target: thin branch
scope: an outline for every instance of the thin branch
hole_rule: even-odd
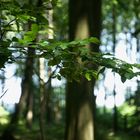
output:
[[[47,85],[51,79],[51,77],[52,79],[55,73],[56,73],[57,69],[61,67],[59,64],[58,64],[55,69],[50,75],[48,79],[45,83],[45,85]]]
[[[45,85],[47,85],[49,82],[52,77],[53,79],[54,74],[56,73],[57,69],[61,67],[59,64],[58,64],[55,69],[50,75],[47,80],[44,84]],[[38,72],[34,69],[34,71],[37,75],[40,81],[43,81],[40,77]]]
[[[0,99],[5,95],[8,90],[7,88],[6,92],[5,90],[3,94],[2,92],[2,96],[1,94]]]

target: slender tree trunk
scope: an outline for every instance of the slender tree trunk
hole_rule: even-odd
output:
[[[113,92],[114,98],[114,102],[113,115],[113,130],[115,134],[118,130],[118,110],[116,105],[115,96],[116,98],[116,93],[115,88]]]
[[[5,75],[5,71],[2,71],[2,74],[0,78],[1,78],[1,82],[2,94],[4,92],[5,84],[5,78],[6,80]]]
[[[32,127],[33,115],[33,99],[34,99],[32,91],[33,93],[33,91],[34,90],[30,91],[27,99],[27,107],[26,120],[26,124],[29,129],[33,128]]]
[[[45,60],[44,58],[40,58],[39,61],[39,66],[40,80],[40,128],[41,140],[46,140],[45,132],[46,118],[46,94],[45,79],[45,75],[46,77],[45,72],[46,74],[45,67]]]
[[[115,72],[114,75],[114,87],[113,91],[114,101],[113,116],[113,129],[114,133],[116,133],[118,129],[118,114],[115,98],[116,98],[116,94],[115,87],[116,87],[115,82]],[[112,37],[113,35],[113,52],[115,55],[116,41],[116,11],[115,7],[116,9],[115,4],[113,4],[113,5],[112,9],[113,7],[112,14],[113,24],[112,28],[113,32]]]
[[[47,112],[46,110],[47,114],[47,122],[50,123],[53,121],[52,118],[52,108],[51,103],[52,89],[52,84],[51,83],[52,79],[50,78],[48,82],[46,90],[47,90],[47,96],[46,94],[47,98],[46,108]],[[49,67],[47,71],[47,74],[49,78],[51,75],[51,68]]]
[[[66,127],[65,140],[94,140],[94,119],[93,115],[95,112],[95,107],[96,109],[95,102],[95,97],[93,93],[93,88],[95,83],[95,79],[92,80],[92,82],[88,82],[85,78],[81,79],[80,83],[75,82],[77,81],[72,81],[70,84],[69,81],[67,85],[66,104]],[[69,3],[69,36],[70,40],[79,39],[83,39],[91,36],[100,37],[101,23],[101,0],[86,0],[88,1],[80,0],[70,0]],[[94,51],[98,52],[99,51],[99,47],[94,45],[91,50]]]
[[[22,114],[22,118],[23,116],[23,109],[25,109],[27,99],[28,95],[32,94],[32,83],[33,67],[34,60],[33,56],[35,52],[35,50],[31,48],[29,48],[28,51],[28,56],[26,60],[25,69],[24,77],[22,81],[22,90],[20,100],[15,109],[15,112],[12,118],[11,123],[13,123],[18,122],[18,121]]]
[[[107,92],[108,92],[106,87],[105,86],[104,84],[105,95],[104,100],[105,102],[107,98]],[[104,104],[103,110],[104,109],[103,113],[106,114],[107,108],[106,110],[106,105]],[[104,77],[105,79],[105,74]]]
[[[46,140],[45,128],[46,124],[46,95],[47,97],[46,88],[45,80],[46,78],[46,74],[45,59],[43,58],[39,58],[39,82],[40,86],[39,91],[40,89],[39,93],[40,91],[40,105],[39,118],[40,134],[40,140]],[[37,0],[37,7],[41,7],[43,3],[43,0]],[[39,41],[42,37],[43,36],[38,36]],[[39,23],[38,19],[37,20]]]
[[[52,121],[52,114],[53,110],[52,112],[51,102],[52,90],[52,84],[51,83],[52,79],[50,78],[47,85],[47,90],[46,88],[47,92],[47,101],[46,105],[47,111],[47,122],[51,123]],[[53,25],[53,9],[48,10],[46,12],[46,16],[48,20],[48,24],[50,28],[51,29],[48,29],[49,32],[46,38],[49,39],[53,39],[54,38]],[[51,70],[52,72],[51,67],[48,66],[47,74],[49,78],[51,75]]]
[[[46,86],[46,82],[45,80],[47,75],[46,73],[46,69],[45,64],[46,66],[45,58],[41,58],[39,59],[39,63],[40,79],[40,128],[41,136],[41,140],[46,140],[46,136],[45,129],[47,117],[49,120],[50,118],[49,114],[47,116],[46,114],[47,112],[48,114],[51,109],[50,104],[49,106],[50,101],[51,91],[51,80],[49,72],[50,74],[52,69],[48,68],[48,73],[49,81],[47,81],[47,85]],[[48,23],[49,27],[53,28],[53,18],[52,20],[53,14],[53,10],[49,10],[51,9],[47,10],[46,11],[46,18],[48,19]],[[49,29],[49,32],[45,38],[48,39],[53,39],[53,30],[51,29]],[[41,36],[40,38],[42,38]]]

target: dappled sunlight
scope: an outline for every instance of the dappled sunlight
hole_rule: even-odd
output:
[[[77,24],[75,36],[76,36],[76,39],[83,39],[88,37],[89,35],[89,33],[88,20],[86,16],[85,17],[81,17],[78,23]],[[82,33],[81,34],[81,32],[82,32]]]
[[[78,125],[78,133],[80,140],[84,140],[93,139],[94,135],[93,132],[94,134],[93,119],[93,115],[91,113],[91,108],[89,104],[88,103],[84,103],[81,107],[79,114]]]

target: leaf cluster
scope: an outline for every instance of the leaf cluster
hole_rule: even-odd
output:
[[[66,78],[71,81],[71,80],[75,80],[78,81],[83,77],[90,81],[93,77],[97,79],[99,74],[104,72],[105,68],[110,68],[114,72],[118,73],[121,77],[122,82],[124,82],[128,79],[131,79],[136,76],[140,75],[140,72],[134,72],[134,68],[140,69],[140,65],[138,64],[130,64],[126,62],[116,58],[112,55],[107,53],[107,54],[91,52],[88,46],[92,43],[96,44],[100,43],[98,39],[93,37],[81,40],[77,40],[69,42],[60,41],[52,40],[42,40],[33,45],[34,48],[40,51],[38,57],[43,57],[47,59],[48,61],[48,65],[51,66],[59,67],[59,69],[58,73],[53,76],[56,77],[60,80],[62,76]]]
[[[13,50],[11,49],[14,48],[18,52],[20,47],[20,51],[26,55],[26,51],[28,47],[34,48],[37,52],[35,56],[30,57],[45,57],[48,61],[48,65],[53,67],[57,67],[58,69],[57,73],[53,73],[53,77],[57,77],[60,81],[61,75],[71,81],[72,80],[80,81],[81,78],[84,77],[88,80],[95,78],[97,79],[99,74],[103,72],[106,68],[110,68],[121,76],[122,82],[124,82],[128,79],[130,79],[140,74],[140,72],[133,72],[134,67],[139,69],[140,66],[135,64],[130,64],[116,58],[109,54],[96,53],[90,51],[90,44],[100,44],[100,42],[97,38],[93,37],[81,40],[75,40],[70,42],[66,41],[58,41],[55,39],[43,39],[37,40],[37,36],[44,36],[44,32],[45,28],[49,29],[48,22],[47,18],[44,17],[42,12],[45,8],[44,5],[38,7],[34,5],[31,5],[25,2],[22,3],[22,4],[17,1],[13,0],[14,1],[2,1],[2,6],[0,10],[2,11],[1,22],[2,28],[1,26],[1,31],[0,38],[1,36],[0,49],[0,68],[4,67],[5,63],[12,59]],[[16,34],[13,37],[9,39],[6,35],[10,30]],[[30,22],[31,24],[31,29],[26,31],[24,26]],[[16,35],[17,32],[20,36],[19,39]],[[16,61],[16,56],[15,59]]]

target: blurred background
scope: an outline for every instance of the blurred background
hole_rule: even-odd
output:
[[[0,69],[0,135],[2,136],[5,130],[7,135],[11,129],[14,129],[14,138],[24,140],[40,140],[40,125],[39,127],[40,111],[44,113],[45,119],[42,116],[42,120],[44,119],[46,124],[44,129],[46,136],[46,140],[64,140],[66,113],[65,114],[66,106],[66,86],[67,80],[62,77],[60,81],[56,78],[50,78],[50,74],[55,68],[48,65],[48,60],[46,59],[25,57],[30,54],[34,56],[34,50],[23,49],[25,53],[15,50],[11,53],[18,59],[12,64],[6,63],[3,65],[6,67]],[[96,98],[96,114],[95,121],[97,134],[95,136],[97,140],[140,140],[140,77],[138,76],[123,83],[121,81],[121,77],[108,68],[103,73],[99,75],[94,87],[94,95]],[[132,0],[134,1],[127,0],[123,1],[119,0],[102,0],[101,11],[102,15],[94,15],[97,16],[101,16],[102,22],[102,27],[100,33],[100,37],[101,43],[100,48],[100,52],[114,54],[115,57],[130,63],[140,63],[140,4],[139,0]],[[42,17],[40,15],[41,20],[39,19],[43,24],[43,33],[46,38],[60,40],[68,40],[69,35],[68,0],[53,0],[51,1],[44,1],[43,6],[47,5],[48,10],[40,9]],[[15,37],[20,38],[27,27],[26,22],[28,20],[28,11],[23,12],[22,10],[29,10],[35,8],[35,3],[31,6],[27,1],[15,0],[2,0],[1,9],[1,37],[2,35],[2,31],[6,32],[3,40]],[[6,25],[15,17],[21,16],[19,24],[15,21],[10,24],[5,28]],[[12,8],[7,8],[6,4],[10,4]],[[41,99],[44,99],[43,105],[41,105]],[[17,27],[18,25],[19,31],[14,31]],[[5,129],[11,125],[10,129]],[[41,36],[38,38],[45,38]],[[19,16],[17,13],[20,11]],[[84,2],[88,4],[88,1]],[[14,11],[17,6],[18,8]]]

